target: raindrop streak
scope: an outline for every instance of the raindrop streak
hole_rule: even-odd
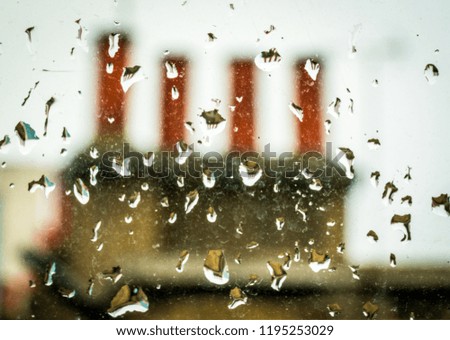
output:
[[[379,238],[375,231],[371,230],[367,233],[366,237],[367,236],[369,240],[370,241],[373,243],[376,243],[379,239]]]
[[[380,139],[372,138],[367,141],[369,149],[373,149],[371,150],[378,149],[381,145],[381,144],[379,140]]]
[[[86,186],[82,180],[83,179],[77,178],[73,186],[73,193],[74,191],[75,196],[80,203],[84,205],[88,203],[90,198],[90,195],[88,187]]]
[[[403,233],[404,235],[402,239],[401,238],[401,242],[406,241],[410,241],[411,239],[410,226],[411,218],[411,214],[399,215],[395,214],[392,218],[391,220],[391,224],[402,224],[404,228],[400,229]]]
[[[137,208],[137,207],[141,200],[141,196],[140,192],[134,192],[130,197],[128,200],[128,203],[129,207],[134,209]]]
[[[392,183],[394,182],[386,182],[384,190],[382,194],[382,199],[383,199],[388,203],[392,203],[393,199],[393,195],[398,191],[398,188]]]
[[[212,223],[216,222],[217,218],[217,214],[214,209],[213,207],[209,207],[208,210],[207,214],[207,218],[208,222]]]
[[[96,177],[99,171],[99,167],[96,165],[94,165],[89,168],[90,174],[90,183],[92,186],[96,186],[97,182],[97,178]]]
[[[46,102],[45,107],[45,115],[44,132],[43,134],[44,138],[47,134],[48,128],[48,123],[50,110],[55,101],[55,99],[56,98],[52,97]]]
[[[223,250],[219,249],[215,250],[209,250],[206,258],[204,261],[203,270],[206,278],[212,283],[220,285],[226,284],[229,280],[229,272],[227,263],[224,254]]]
[[[35,130],[28,124],[22,121],[21,121],[16,125],[15,130],[17,136],[18,136],[20,144],[20,152],[25,155],[29,153],[36,143],[36,141],[40,139],[39,138],[36,134]]]
[[[119,46],[119,40],[120,34],[118,33],[111,33],[109,36],[109,46],[108,53],[111,58],[114,58],[120,47]]]
[[[299,106],[292,102],[290,102],[289,106],[288,106],[291,112],[298,118],[300,122],[303,122],[303,109]]]
[[[336,99],[330,103],[327,109],[327,113],[331,115],[336,118],[338,118],[340,115],[340,108],[341,102],[340,98],[336,97]]]
[[[114,318],[123,315],[128,312],[139,312],[143,313],[148,311],[149,306],[149,302],[147,296],[140,287],[134,288],[132,291],[129,285],[125,285],[121,287],[121,288],[112,300],[110,308],[107,311],[110,316]]]
[[[34,180],[29,183],[28,184],[28,191],[32,193],[33,193],[38,189],[39,189],[43,190],[46,197],[47,199],[49,195],[55,188],[55,183],[51,182],[47,176],[43,175],[42,175],[40,179],[37,181]]]
[[[171,90],[171,94],[172,100],[177,100],[179,97],[179,92],[175,85],[173,85]]]
[[[328,312],[331,317],[334,317],[340,314],[342,311],[341,306],[340,308],[339,304],[330,304],[326,306],[328,307],[327,308]]]
[[[354,171],[353,164],[355,157],[353,151],[348,148],[342,147],[338,149],[339,151],[344,153],[346,157],[341,157],[339,158],[339,162],[345,167],[346,173],[347,178],[352,179],[354,178]]]
[[[331,260],[327,254],[322,254],[317,252],[316,250],[312,249],[310,253],[310,256],[308,260],[309,266],[315,273],[319,272],[319,271],[328,269],[331,262]]]
[[[435,84],[439,75],[439,72],[437,68],[434,64],[428,64],[425,66],[424,73],[425,79],[427,80],[428,84],[432,85]]]
[[[198,202],[199,198],[199,194],[197,190],[192,190],[194,191],[190,191],[186,196],[185,203],[185,213],[188,214],[189,214],[196,205]]]
[[[236,288],[231,289],[229,294],[230,298],[232,301],[228,304],[228,308],[230,309],[234,309],[242,305],[246,304],[248,299],[245,293],[238,287],[234,287]]]
[[[449,217],[450,215],[450,205],[449,198],[448,194],[442,194],[436,197],[432,197],[431,208],[432,206],[432,212],[437,215],[445,217]]]
[[[320,64],[310,59],[309,58],[306,62],[306,63],[304,68],[313,81],[316,81],[318,73],[320,69]]]
[[[253,186],[260,179],[262,175],[262,171],[260,166],[257,162],[249,160],[244,160],[239,166],[239,173],[245,186]]]
[[[28,92],[27,96],[24,98],[22,103],[21,106],[24,106],[30,97],[33,90],[38,86],[39,82],[38,80],[34,85],[34,87],[30,88],[30,90]]]
[[[369,301],[365,303],[362,308],[363,308],[363,315],[368,319],[373,319],[376,315],[379,309],[378,305],[374,304]]]
[[[53,283],[53,276],[55,275],[56,271],[56,263],[54,262],[52,262],[52,264],[48,266],[45,275],[44,280],[44,284],[47,286],[51,286]]]
[[[272,48],[267,51],[263,51],[255,57],[254,61],[255,61],[256,66],[260,69],[265,72],[269,72],[279,67],[280,62],[282,58],[281,59],[281,55],[277,52],[276,48]]]
[[[379,171],[375,171],[371,173],[370,178],[371,182],[374,187],[377,187],[379,183],[380,173]]]
[[[78,26],[77,37],[76,37],[78,45],[86,52],[90,51],[89,50],[88,45],[86,38],[87,33],[88,35],[88,30],[84,27],[81,24],[81,19],[79,19],[74,22],[79,25]]]
[[[390,266],[394,268],[397,266],[397,263],[395,254],[391,253],[390,256]]]
[[[3,153],[7,153],[8,150],[11,146],[11,140],[9,136],[10,135],[4,135],[4,137],[1,141],[0,139],[0,152]]]
[[[145,77],[142,71],[141,66],[137,65],[136,65],[132,67],[125,67],[122,74],[120,82],[121,82],[122,88],[125,93],[126,93],[131,86],[136,83],[144,79]]]
[[[184,271],[184,267],[187,262],[189,258],[189,252],[186,250],[184,250],[180,253],[178,262],[176,266],[176,271],[180,273]]]
[[[93,242],[96,242],[98,240],[98,236],[99,230],[101,226],[102,222],[100,221],[98,221],[93,229],[93,236],[90,240]]]
[[[166,61],[165,64],[166,71],[166,75],[168,79],[173,79],[178,77],[178,71],[176,67],[175,63],[174,63],[170,61]]]
[[[277,262],[269,261],[267,263],[267,267],[271,276],[271,288],[279,292],[283,284],[287,277],[287,274],[282,264],[281,264]]]

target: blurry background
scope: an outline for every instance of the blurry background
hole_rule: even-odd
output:
[[[337,147],[349,147],[355,154],[354,166],[356,175],[345,201],[344,238],[346,263],[366,268],[389,268],[389,253],[396,254],[397,269],[447,272],[450,259],[450,219],[432,213],[431,197],[449,192],[450,180],[448,174],[450,136],[447,131],[450,51],[445,47],[450,11],[446,1],[425,2],[345,1],[158,1],[7,1],[0,3],[0,138],[9,134],[12,144],[8,151],[0,153],[0,263],[0,285],[4,287],[1,306],[9,305],[9,289],[28,286],[29,270],[22,260],[23,250],[42,247],[42,236],[61,221],[60,195],[57,189],[46,198],[41,192],[28,193],[27,184],[44,174],[60,186],[58,175],[80,151],[90,146],[96,133],[98,38],[113,32],[126,33],[131,42],[127,66],[140,65],[146,78],[130,87],[124,137],[136,151],[158,150],[161,143],[161,60],[167,56],[184,56],[189,62],[186,120],[195,122],[200,108],[209,110],[215,107],[212,98],[221,98],[221,114],[230,119],[231,91],[229,66],[232,59],[253,58],[262,51],[275,47],[282,57],[279,67],[270,73],[255,69],[255,149],[260,152],[268,142],[275,152],[295,150],[298,135],[293,127],[296,119],[289,110],[288,103],[295,100],[294,69],[297,61],[312,57],[321,64],[323,120],[331,119],[331,131],[324,140],[332,142],[334,153]],[[20,120],[32,125],[40,139],[30,154],[22,155],[13,129]],[[411,242],[400,242],[402,233],[393,229],[389,221],[394,214],[412,214]],[[229,148],[232,125],[227,123],[225,131],[216,137],[210,146],[196,145],[196,149],[203,152],[210,150],[224,152]],[[391,204],[385,204],[381,198],[385,183],[391,181],[399,188]],[[434,82],[427,81],[424,71],[427,64],[434,64],[440,72]],[[338,97],[341,101],[339,119],[327,113],[326,107]],[[56,98],[49,115],[48,134],[44,138],[45,104],[52,97]],[[64,126],[71,134],[70,144],[65,145],[60,137]],[[371,229],[380,237],[376,244],[369,243],[366,234]],[[380,171],[379,186],[371,185],[370,173]],[[371,138],[378,138],[382,146],[373,151],[367,141]],[[400,201],[405,195],[412,196],[412,206]],[[190,143],[201,138],[184,133]],[[354,102],[353,114],[349,113],[350,98]],[[32,26],[30,42],[25,30]],[[62,147],[68,149],[66,157],[60,155]],[[404,180],[410,167],[411,180]],[[207,33],[211,33],[218,38],[211,41]],[[31,88],[30,98],[22,105]],[[272,24],[275,30],[265,34]]]

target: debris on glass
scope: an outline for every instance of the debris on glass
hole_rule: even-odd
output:
[[[193,123],[189,121],[188,121],[184,123],[185,128],[189,131],[191,135],[195,133],[195,128],[193,127]]]
[[[402,242],[411,240],[410,226],[411,218],[411,214],[400,215],[396,214],[392,217],[391,222],[391,224],[402,224],[404,227],[400,229],[404,235],[400,242]]]
[[[450,203],[448,194],[441,194],[441,195],[434,197],[432,197],[432,200],[431,205],[433,213],[434,213],[440,216],[446,217],[450,216]]]
[[[263,51],[255,57],[255,63],[257,67],[263,71],[268,72],[269,72],[275,69],[279,66],[281,59],[282,59],[276,48],[272,48],[267,51]]]
[[[236,288],[231,289],[229,294],[230,298],[232,301],[228,304],[228,308],[230,309],[234,309],[242,305],[246,304],[248,299],[245,293],[238,287],[234,287]]]
[[[35,82],[34,86],[30,88],[30,90],[28,92],[26,97],[24,98],[22,103],[21,106],[24,106],[27,102],[31,95],[31,94],[36,88],[40,82],[38,81],[36,82]]]
[[[137,65],[136,65],[132,67],[125,67],[122,74],[120,82],[121,82],[122,88],[125,93],[126,93],[131,86],[136,83],[144,79],[145,79],[145,75],[143,74],[141,66]]]
[[[149,167],[151,167],[153,164],[155,156],[153,152],[148,152],[143,155],[143,162],[144,166]]]
[[[318,73],[319,73],[320,67],[319,63],[311,59],[307,59],[307,60],[304,67],[308,74],[314,82],[315,81],[316,81]]]
[[[84,205],[88,203],[90,198],[89,188],[85,185],[81,178],[77,178],[73,186],[73,191],[75,196],[80,203]]]
[[[424,73],[425,79],[427,80],[428,84],[432,85],[435,84],[439,75],[439,72],[437,68],[434,64],[428,64],[425,66]]]
[[[267,263],[267,267],[269,272],[271,276],[271,288],[277,291],[279,291],[287,277],[287,273],[283,267],[283,265],[277,262],[269,261]]]
[[[22,121],[20,121],[15,127],[15,131],[18,138],[19,138],[20,152],[25,155],[29,153],[35,145],[37,140],[39,140],[39,138],[36,134],[35,130],[28,124]]]
[[[309,266],[315,273],[317,273],[322,270],[326,270],[328,269],[331,262],[331,260],[327,253],[323,254],[318,252],[314,249],[310,250],[310,255],[308,260]]]
[[[242,263],[242,258],[241,253],[238,253],[234,259],[235,263],[239,265],[240,264]]]
[[[147,296],[142,289],[143,288],[138,287],[131,289],[129,285],[123,285],[120,289],[113,299],[112,299],[110,308],[107,311],[111,317],[116,318],[128,312],[139,312],[143,313],[148,311],[149,306],[149,302]]]
[[[34,26],[27,28],[25,31],[26,36],[27,40],[27,46],[30,53],[30,54],[34,54],[34,51],[32,45],[33,41],[32,37],[32,33],[35,28]]]
[[[410,174],[412,168],[408,166],[407,168],[407,172],[404,177],[405,180],[408,181],[412,179],[411,174],[411,172]]]
[[[290,111],[297,117],[300,122],[304,121],[303,120],[303,109],[299,106],[292,102],[290,102],[289,107]]]
[[[35,281],[31,280],[29,280],[29,288],[35,288],[36,286],[36,285]]]
[[[34,180],[28,183],[28,190],[30,193],[34,193],[37,189],[39,189],[43,190],[46,198],[48,198],[49,194],[55,189],[55,183],[51,182],[49,178],[44,175],[42,175],[40,179],[36,181]]]
[[[374,87],[378,87],[379,86],[379,82],[378,79],[374,79],[372,82],[372,86]]]
[[[160,202],[161,206],[165,208],[169,207],[169,200],[167,196],[166,196],[162,198]]]
[[[181,250],[179,257],[178,262],[176,266],[176,271],[180,273],[184,271],[184,267],[187,262],[189,258],[189,253],[187,250],[183,250],[182,252]]]
[[[49,116],[50,110],[52,106],[55,102],[55,98],[53,97],[52,97],[46,102],[45,107],[45,116],[44,131],[43,136],[45,137],[47,134],[48,130],[48,126]]]
[[[379,309],[378,305],[374,304],[370,301],[367,301],[363,306],[363,315],[368,319],[374,319]]]
[[[209,250],[204,262],[203,268],[204,274],[208,281],[215,284],[222,285],[226,284],[229,280],[229,272],[228,267],[223,250],[219,249]]]
[[[207,33],[209,43],[210,42],[215,42],[213,41],[217,40],[217,38],[214,34],[210,32],[211,33]]]
[[[349,101],[348,109],[348,113],[353,115],[354,113],[354,100],[350,98]]]

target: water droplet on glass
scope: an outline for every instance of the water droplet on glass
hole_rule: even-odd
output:
[[[15,184],[14,183],[10,183],[9,186],[9,188],[14,189],[15,188]]]
[[[281,254],[277,257],[284,259],[283,264],[282,266],[285,271],[287,271],[289,270],[291,266],[293,261],[291,256],[290,252],[286,252],[283,254]]]
[[[343,254],[345,249],[345,243],[341,242],[336,248],[337,252],[341,254]]]
[[[170,54],[170,50],[166,50],[168,49],[164,50],[163,54],[165,55],[165,56]]]
[[[86,52],[88,52],[88,44],[86,38],[87,33],[88,35],[88,30],[84,27],[81,24],[81,19],[79,19],[74,22],[77,24],[78,24],[77,39],[76,37],[78,45]]]
[[[369,240],[370,241],[373,243],[376,243],[379,239],[379,238],[375,231],[371,230],[367,233],[366,237],[367,236]]]
[[[18,136],[20,144],[20,152],[25,155],[29,153],[36,143],[36,141],[40,139],[39,138],[36,134],[35,130],[28,124],[22,121],[21,121],[16,125],[15,130],[17,136]]]
[[[329,135],[331,132],[331,120],[325,120],[324,125],[326,134]]]
[[[129,215],[127,215],[124,219],[125,223],[129,224],[133,221],[133,217]]]
[[[141,66],[137,65],[136,65],[132,67],[125,67],[122,74],[121,79],[121,83],[123,91],[126,93],[131,86],[136,83],[144,79],[145,77],[142,71]]]
[[[110,270],[106,270],[102,272],[97,275],[100,280],[109,281],[113,283],[114,284],[118,282],[122,277],[123,276],[121,267],[119,266],[115,266],[117,267],[112,267],[112,269]]]
[[[173,85],[171,90],[171,94],[172,100],[177,100],[179,97],[179,92],[175,85]]]
[[[372,82],[372,86],[374,87],[378,87],[379,85],[379,81],[376,79],[375,78]]]
[[[47,286],[51,286],[53,283],[53,277],[56,273],[56,263],[54,262],[52,262],[52,264],[48,266],[47,267],[44,279],[44,284]]]
[[[205,167],[203,170],[202,177],[202,181],[205,188],[213,188],[215,184],[216,180],[214,174],[209,168]]]
[[[184,250],[180,253],[178,262],[176,266],[176,271],[180,273],[183,272],[185,264],[186,264],[189,258],[189,252],[186,250]]]
[[[32,37],[32,32],[35,28],[34,26],[26,29],[25,32],[27,40],[27,45],[28,49],[31,54],[34,54],[34,51],[32,45],[33,40]]]
[[[68,189],[70,190],[66,190],[65,193],[65,195],[68,196],[72,193],[72,190]]]
[[[259,247],[259,243],[255,241],[252,241],[246,244],[246,249],[250,250],[255,249],[258,247]]]
[[[171,212],[169,216],[168,222],[171,224],[174,224],[176,222],[177,218],[177,214],[175,212]]]
[[[170,61],[166,61],[165,64],[166,71],[166,75],[168,79],[173,79],[178,77],[178,71],[176,67],[175,63],[174,63]]]
[[[64,127],[62,133],[61,137],[64,143],[69,143],[70,141],[71,136],[69,132],[66,127]]]
[[[396,267],[397,263],[395,254],[391,253],[390,256],[390,266],[394,268]]]
[[[328,227],[334,227],[336,225],[336,221],[335,220],[331,218],[331,219],[328,220],[326,224]]]
[[[90,157],[94,159],[97,159],[99,156],[99,152],[95,146],[91,146],[90,149]]]
[[[412,205],[412,197],[409,195],[407,195],[401,198],[401,204],[406,203],[410,206]]]
[[[267,51],[263,51],[255,57],[254,61],[255,61],[256,66],[260,69],[265,72],[269,72],[279,67],[280,62],[282,58],[281,57],[276,48],[272,48]]]
[[[345,157],[341,157],[339,158],[339,162],[344,166],[346,173],[346,177],[350,179],[354,179],[354,170],[353,165],[355,157],[353,151],[348,148],[340,147],[338,152],[340,152],[344,153]]]
[[[305,67],[304,67],[308,74],[314,82],[315,81],[316,81],[318,73],[320,69],[320,67],[319,63],[314,61],[310,59],[308,59],[305,64]]]
[[[59,290],[58,290],[62,297],[70,299],[74,297],[76,295],[76,291],[72,289],[69,289],[61,287]]]
[[[401,242],[406,241],[410,241],[411,239],[410,226],[411,218],[411,214],[399,215],[395,214],[392,218],[391,220],[391,224],[402,224],[403,228],[400,229],[404,235],[402,239],[401,238]]]
[[[340,98],[337,97],[335,100],[330,103],[327,109],[327,113],[337,118],[340,116],[340,108],[341,102]]]
[[[248,299],[245,293],[238,287],[234,287],[236,288],[231,289],[229,294],[230,298],[232,301],[228,304],[228,308],[230,309],[234,309],[242,305],[246,304]]]
[[[148,191],[149,189],[149,184],[147,182],[143,182],[145,183],[142,183],[141,188],[143,191]]]
[[[184,177],[180,176],[178,176],[177,179],[177,186],[180,188],[184,187]]]
[[[193,123],[189,121],[188,121],[184,123],[185,128],[191,133],[189,134],[194,134],[195,132],[195,128],[193,127]]]
[[[371,182],[374,187],[377,187],[379,183],[380,173],[379,171],[375,171],[371,173],[370,178]]]
[[[129,285],[125,285],[121,287],[121,288],[112,300],[110,308],[107,311],[111,317],[116,318],[129,312],[138,312],[143,313],[148,311],[149,306],[149,302],[147,297],[143,290],[139,287],[132,290]]]
[[[431,85],[435,84],[439,75],[439,72],[437,68],[434,64],[428,64],[425,66],[424,73],[425,78],[430,85]]]
[[[354,26],[353,29],[350,33],[349,40],[349,57],[352,58],[354,57],[357,52],[356,46],[356,42],[359,35],[362,29],[362,25],[360,24],[358,24]]]
[[[63,158],[64,157],[67,155],[68,151],[67,149],[63,148],[62,148],[60,152],[60,154]]]
[[[290,102],[289,107],[290,111],[298,118],[300,122],[303,122],[303,109],[299,106],[292,102]]]
[[[381,144],[379,140],[380,139],[372,138],[367,141],[369,149],[370,149],[374,150],[379,148]]]
[[[253,286],[260,283],[262,281],[260,277],[258,275],[254,274],[250,274],[249,277],[249,279],[246,285],[247,287]]]
[[[204,111],[199,115],[200,121],[200,126],[206,137],[209,142],[209,138],[215,136],[224,131],[226,124],[226,119],[221,115],[217,109],[214,109],[209,111]]]
[[[36,283],[32,280],[29,280],[29,288],[35,288],[36,287]]]
[[[282,230],[285,224],[285,220],[284,217],[277,217],[275,222],[277,229],[278,230]]]
[[[42,175],[40,179],[36,181],[34,180],[28,183],[28,191],[32,193],[33,193],[38,189],[39,189],[43,190],[46,197],[47,199],[49,195],[55,188],[55,183],[51,182],[47,176],[43,175]]]
[[[373,319],[376,315],[379,309],[378,305],[374,304],[369,301],[365,303],[362,308],[363,308],[363,315],[368,319]]]
[[[80,203],[84,205],[88,203],[90,198],[90,194],[88,188],[80,178],[76,179],[74,184],[73,187],[73,191],[75,195],[75,196]]]
[[[97,179],[96,177],[99,171],[99,167],[96,165],[94,165],[89,168],[90,172],[90,183],[93,187],[94,186],[97,184]]]
[[[350,265],[348,266],[352,273],[352,275],[353,279],[358,280],[360,280],[360,276],[358,272],[359,268],[359,265]]]
[[[140,192],[135,192],[129,197],[128,202],[129,207],[134,209],[137,208],[137,207],[141,200],[141,196]]]
[[[328,312],[331,317],[334,317],[340,314],[342,311],[341,307],[337,304],[330,304],[326,306],[328,307],[327,308]]]
[[[120,34],[118,33],[111,33],[109,36],[109,46],[108,53],[111,58],[114,58],[115,55],[118,51],[120,47],[119,46],[119,40]]]
[[[108,74],[112,74],[114,70],[114,65],[111,61],[110,63],[107,63],[106,66],[106,71]]]
[[[244,185],[248,186],[252,186],[260,179],[262,175],[262,171],[260,166],[257,162],[249,160],[244,160],[244,161],[240,163],[239,169],[239,173],[242,179]]]
[[[276,29],[274,25],[270,25],[269,29],[268,30],[264,30],[264,33],[267,34],[271,33],[272,32]]]
[[[235,263],[239,265],[242,263],[242,258],[241,253],[238,253],[234,259]]]
[[[4,135],[4,137],[1,141],[0,139],[0,152],[3,153],[7,153],[8,150],[11,146],[11,141],[9,136],[8,135]]]
[[[305,222],[307,221],[307,217],[306,215],[307,209],[304,209],[303,210],[301,201],[298,201],[295,206],[295,211],[299,213],[302,217],[303,222]]]
[[[193,151],[193,147],[192,145],[190,146],[186,143],[181,140],[177,142],[175,147],[176,147],[177,154],[175,158],[176,162],[181,165],[185,163],[190,155],[191,155]]]
[[[92,278],[89,279],[89,284],[86,292],[87,292],[88,295],[91,296],[93,295],[94,283],[94,279]]]
[[[431,208],[432,206],[432,212],[437,215],[445,217],[449,217],[450,215],[450,203],[448,194],[442,194],[436,197],[432,197]]]
[[[311,190],[318,191],[322,190],[323,186],[319,178],[313,178],[311,184],[309,184],[309,187]]]
[[[382,194],[382,198],[385,202],[390,204],[393,200],[393,196],[398,190],[398,188],[392,183],[394,182],[387,182],[385,185],[385,186],[384,190]]]
[[[297,241],[295,241],[294,248],[294,260],[295,262],[299,262],[301,258],[300,248],[299,246],[299,242]]]
[[[195,207],[198,202],[199,198],[199,194],[197,190],[192,190],[194,191],[190,191],[186,196],[185,203],[185,210],[186,214],[190,213],[194,207]]]
[[[242,223],[239,223],[238,227],[236,229],[236,233],[240,235],[243,235],[243,228]]]
[[[102,221],[98,221],[94,227],[93,230],[93,235],[91,239],[89,239],[93,242],[96,242],[98,239],[98,233],[101,226]]]
[[[310,256],[308,260],[309,263],[309,267],[316,273],[320,271],[321,270],[327,270],[331,262],[331,260],[328,255],[329,254],[322,254],[317,252],[316,250],[312,249],[310,253]]]
[[[117,174],[123,177],[127,177],[131,176],[130,162],[131,158],[128,158],[130,157],[124,159],[120,156],[116,157],[113,157],[111,164],[113,169],[115,170]]]
[[[217,38],[213,33],[207,33],[208,38],[208,42],[213,42],[218,39]]]
[[[267,267],[271,276],[271,288],[277,291],[279,291],[287,277],[287,273],[283,267],[283,265],[277,262],[269,261],[267,263]]]
[[[214,209],[213,207],[209,207],[208,210],[207,215],[207,219],[210,223],[214,223],[217,219],[217,214]]]
[[[144,166],[149,167],[151,167],[153,164],[155,156],[153,152],[147,152],[147,153],[143,155],[143,160]]]
[[[162,198],[160,202],[161,206],[165,208],[169,207],[169,200],[167,196],[166,196]]]
[[[115,122],[115,118],[113,117],[108,117],[107,119],[110,124],[113,124]]]
[[[124,202],[124,201],[126,197],[126,196],[127,195],[123,194],[118,197],[119,201]]]
[[[241,97],[237,97],[235,98],[237,102],[241,103],[243,100],[243,96],[239,96]]]
[[[223,250],[218,249],[216,250],[209,250],[203,266],[204,273],[206,278],[212,283],[220,285],[226,284],[229,280],[229,272],[227,263],[224,254]]]
[[[52,97],[46,102],[45,107],[45,116],[44,131],[43,135],[44,137],[47,135],[48,127],[49,116],[50,110],[52,106],[55,102],[55,99],[56,98]]]
[[[348,113],[353,115],[354,113],[354,103],[353,99],[350,98],[349,101],[348,109]]]
[[[7,163],[6,162],[2,162],[1,164],[1,168],[6,168]]]

